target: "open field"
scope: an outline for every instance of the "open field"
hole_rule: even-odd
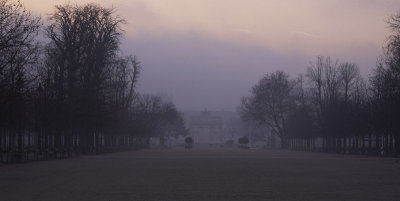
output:
[[[309,153],[275,150],[254,150],[216,149],[192,149],[146,150],[113,154],[88,156],[65,160],[59,160],[0,166],[0,200],[9,201],[31,200],[40,201],[63,201],[72,200],[117,201],[121,200],[144,201],[160,200],[158,201],[229,200],[249,201],[254,200],[291,200],[296,201],[305,200],[349,200],[374,200],[391,201],[400,200],[400,164],[393,158],[382,158],[314,153]]]

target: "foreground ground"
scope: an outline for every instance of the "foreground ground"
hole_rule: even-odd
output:
[[[219,200],[240,201],[265,200],[291,200],[296,201],[321,200],[358,200],[362,201],[371,200],[393,201],[400,200],[400,164],[393,158],[381,158],[314,153],[309,153],[275,150],[203,149],[185,150],[181,148],[165,150],[146,150],[113,154],[90,156],[81,156],[80,158],[0,166],[0,200],[9,201],[23,201],[27,200],[44,201],[62,201],[66,200],[77,201],[118,201],[123,200],[142,201],[187,201],[202,200],[206,201]]]

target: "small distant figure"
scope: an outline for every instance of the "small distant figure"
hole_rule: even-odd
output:
[[[186,137],[185,140],[186,144],[185,148],[187,149],[191,149],[193,145],[194,141],[192,137]]]

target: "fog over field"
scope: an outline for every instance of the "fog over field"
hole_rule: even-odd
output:
[[[2,167],[0,173],[0,192],[3,200],[38,200],[42,201],[53,200],[98,200],[102,201],[115,200],[119,201],[132,200],[154,201],[158,200],[185,201],[208,200],[212,201],[233,200],[279,200],[283,201],[314,200],[323,201],[328,200],[369,201],[378,200],[393,201],[398,200],[398,191],[400,190],[399,163],[395,163],[393,159],[352,156],[344,156],[275,150],[202,149],[185,150],[181,149],[172,149],[168,150],[146,150],[105,155],[88,156],[67,160],[52,161]]]
[[[251,0],[245,1],[231,0],[0,0],[0,200],[14,201],[85,200],[123,201],[128,200],[221,200],[361,200],[399,200],[400,179],[400,1],[396,0]]]
[[[380,1],[376,0],[367,1],[357,0],[323,1],[310,0],[298,2],[293,0],[281,1],[259,1],[253,0],[244,2],[238,1],[184,1],[136,0],[132,1],[122,0],[72,0],[67,2],[82,4],[89,2],[95,2],[106,7],[115,7],[118,15],[126,20],[124,36],[121,46],[124,52],[136,54],[144,66],[138,89],[143,93],[164,93],[171,96],[180,110],[201,110],[205,108],[213,110],[226,110],[235,111],[240,102],[240,98],[249,94],[249,89],[265,74],[280,69],[294,76],[305,72],[310,62],[314,61],[316,56],[321,55],[356,63],[360,68],[362,75],[366,78],[375,66],[377,57],[381,54],[382,46],[388,34],[385,22],[390,14],[397,12],[400,6],[400,2],[395,0]],[[66,1],[37,0],[33,1],[25,0],[26,7],[46,18],[56,4],[62,4]]]

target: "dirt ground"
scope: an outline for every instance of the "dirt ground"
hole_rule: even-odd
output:
[[[320,201],[329,200],[335,201],[340,200],[346,201],[361,200],[396,201],[400,200],[400,163],[394,158],[383,158],[300,152],[276,150],[202,149],[185,150],[181,148],[162,150],[147,150],[92,156],[83,156],[79,158],[8,165],[0,165],[0,201],[91,201],[192,201],[198,200],[211,201],[217,200],[238,201],[255,201],[280,200],[307,201],[316,200]]]

